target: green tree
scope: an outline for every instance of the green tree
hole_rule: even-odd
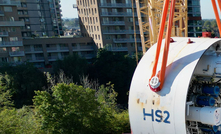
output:
[[[116,94],[111,87],[107,88],[103,86],[99,89],[97,94],[95,90],[76,85],[72,83],[68,84],[61,83],[53,87],[51,94],[45,91],[36,91],[37,96],[34,97],[34,104],[36,108],[38,115],[42,120],[42,128],[50,133],[66,133],[70,134],[73,133],[77,133],[81,134],[88,133],[94,134],[101,133],[121,133],[129,129],[129,125],[128,114],[124,111],[119,113],[116,109],[116,104],[115,100]]]
[[[34,91],[38,90],[42,90],[44,89],[42,88],[47,86],[47,82],[46,78],[42,72],[41,72],[30,63],[25,63],[15,66],[13,66],[9,64],[3,64],[1,67],[0,73],[3,73],[1,74],[8,77],[1,78],[0,77],[1,81],[5,81],[6,88],[10,90],[12,94],[12,99],[14,102],[16,108],[20,108],[24,105],[31,105],[33,104],[32,100],[34,95],[35,95]]]
[[[24,107],[21,109],[15,109],[11,100],[10,90],[6,90],[8,89],[4,86],[7,84],[7,78],[3,78],[6,76],[0,75],[1,79],[2,79],[0,82],[0,133],[3,134],[43,134],[43,131],[41,131],[39,122],[37,118],[36,118],[34,114],[35,114],[34,110],[28,107]]]
[[[128,98],[127,93],[129,90],[131,81],[134,71],[136,67],[136,62],[135,58],[132,58],[127,55],[126,55],[119,53],[114,53],[109,51],[103,50],[105,49],[101,49],[98,51],[98,55],[94,63],[93,64],[90,68],[89,76],[93,79],[98,79],[99,83],[104,84],[105,84],[111,81],[114,85],[115,86],[114,88],[116,92],[118,92],[117,102],[121,104],[127,104]]]
[[[204,25],[204,27],[210,27],[211,25],[211,21],[209,20],[205,20]]]
[[[11,98],[10,89],[9,91],[6,87],[8,78],[6,77],[8,76],[2,76],[4,75],[0,74],[0,111],[5,108],[7,108],[13,106],[13,103],[11,102]]]
[[[86,59],[84,59],[80,57],[76,54],[73,54],[73,55],[65,57],[63,60],[59,60],[54,63],[53,66],[54,74],[55,72],[56,76],[59,76],[60,71],[63,70],[66,76],[70,78],[72,78],[73,82],[80,82],[80,77],[86,74],[87,74],[88,63],[87,63]]]
[[[211,27],[213,28],[217,28],[218,27],[217,24],[216,20],[212,20],[211,23]]]

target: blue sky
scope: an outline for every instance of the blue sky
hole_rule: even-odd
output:
[[[76,0],[61,0],[61,6],[63,18],[76,18],[78,17],[77,10],[78,9],[73,9],[73,4],[76,4]],[[201,0],[201,10],[202,18],[205,19],[214,19],[215,17],[213,10],[212,5],[210,0]]]

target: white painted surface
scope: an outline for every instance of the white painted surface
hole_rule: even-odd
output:
[[[190,38],[194,43],[187,44],[188,38],[184,37],[173,37],[175,42],[170,44],[169,54],[168,59],[164,85],[161,91],[156,93],[150,90],[148,86],[150,77],[152,72],[153,63],[155,56],[156,48],[156,44],[148,50],[141,60],[135,71],[132,81],[130,89],[129,98],[129,115],[130,119],[131,127],[133,134],[186,134],[186,118],[185,120],[186,112],[186,99],[189,83],[195,68],[200,58],[207,49],[213,44],[219,41],[221,39],[201,38]],[[162,53],[164,45],[164,41],[163,39],[161,50],[157,71],[159,71],[162,59]],[[144,116],[143,108],[146,114],[152,114],[152,116]],[[166,124],[164,121],[168,116],[168,112],[170,115],[168,119]],[[159,123],[160,118],[159,115],[164,119]]]

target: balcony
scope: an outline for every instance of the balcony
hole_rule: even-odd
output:
[[[27,14],[20,14],[17,16],[22,17],[29,17],[29,15]]]
[[[101,12],[101,16],[109,16],[107,17],[112,16],[118,16],[122,17],[127,16],[133,16],[133,13],[131,12]],[[142,14],[141,13],[141,17],[144,17],[148,15]],[[137,15],[135,12],[135,17],[137,17]]]
[[[10,0],[0,0],[0,5],[12,5],[21,6],[21,2],[20,1]]]
[[[125,25],[125,22],[123,21],[110,21],[106,22],[102,22],[102,25]]]
[[[37,47],[39,48],[34,48],[34,51],[43,51],[43,48]]]
[[[126,47],[116,47],[108,46],[110,47],[105,47],[106,50],[111,51],[128,51],[128,48]]]
[[[8,32],[0,32],[0,37],[7,37],[8,36]]]
[[[72,46],[72,48],[73,50],[77,50],[79,48],[76,46]]]
[[[95,57],[95,54],[80,54],[80,56],[85,58],[86,59],[91,59]]]
[[[16,56],[16,57],[19,56],[25,56],[24,51],[15,51],[13,52],[9,52],[9,55],[13,57]]]
[[[43,53],[43,49],[41,48],[34,48],[34,50],[31,50],[31,48],[25,48],[25,53]]]
[[[51,61],[56,61],[58,58],[59,60],[58,56],[48,56],[48,60]]]
[[[133,34],[134,32],[134,30],[105,30],[104,29],[103,34]],[[141,31],[136,31],[137,34],[141,33],[139,32]]]
[[[128,43],[126,42],[130,43],[134,43],[135,41],[135,40],[133,37],[132,39],[128,38],[119,38],[117,39],[113,39],[113,42],[116,43]],[[136,42],[141,42],[141,40],[142,39],[138,38],[137,37]]]
[[[0,11],[0,16],[4,16],[4,11]]]
[[[46,50],[49,51],[56,51],[57,49],[57,47],[47,47]]]
[[[202,27],[202,24],[198,23],[199,24],[195,23],[188,23],[188,27]]]
[[[37,62],[38,61],[41,60],[39,61],[45,60],[44,57],[37,57],[35,58]]]
[[[132,16],[132,13],[120,12],[101,12],[101,16],[127,16],[125,15],[131,14]]]
[[[24,21],[0,21],[0,26],[25,26],[25,25]]]
[[[77,8],[77,4],[73,4],[73,8]]]
[[[100,3],[100,7],[114,7],[125,8],[128,7],[126,8],[131,7],[132,9],[132,4],[122,3]],[[135,9],[136,7],[136,5],[134,4]]]
[[[64,50],[69,51],[68,47],[60,47],[60,50]]]
[[[6,47],[19,46],[23,46],[23,42],[21,41],[14,41],[10,42],[0,42],[0,47]]]
[[[94,50],[94,47],[92,46],[80,46],[80,49],[83,49]]]

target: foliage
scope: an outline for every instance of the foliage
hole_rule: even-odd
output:
[[[212,32],[212,37],[216,37],[214,36],[219,37],[219,32],[216,20],[214,19],[205,19],[207,20],[202,20],[202,25],[203,23],[202,30],[204,32]]]
[[[42,134],[43,132],[42,130],[41,132],[40,125],[38,120],[34,115],[34,110],[28,107],[24,107],[21,109],[16,109],[12,107],[13,105],[13,103],[11,101],[11,96],[9,90],[6,89],[3,82],[1,80],[0,85],[0,127],[0,133],[7,134],[15,134],[13,133],[20,134]]]
[[[63,70],[65,75],[68,77],[73,79],[73,82],[80,82],[80,76],[84,76],[82,75],[86,74],[88,65],[86,59],[84,59],[80,57],[76,54],[73,54],[73,55],[65,57],[64,60],[59,60],[54,63],[53,66],[54,73],[57,75],[55,76],[59,76],[60,71]]]
[[[68,26],[69,27],[79,27],[79,18],[73,18],[71,19],[63,19],[63,21],[62,21],[64,25]]]
[[[32,101],[34,94],[35,96],[34,91],[39,90],[43,90],[43,86],[44,88],[47,84],[47,82],[46,78],[42,72],[41,72],[30,63],[25,63],[15,66],[13,66],[9,64],[3,64],[2,63],[0,73],[5,77],[0,77],[0,80],[5,83],[6,89],[10,89],[10,90],[12,94],[12,100],[14,101],[15,105],[15,107],[20,108],[24,105],[32,105],[33,102]]]
[[[109,51],[103,50],[105,49],[101,49],[98,51],[98,55],[93,65],[90,69],[89,76],[93,79],[98,79],[99,83],[104,84],[105,84],[111,81],[115,86],[115,91],[118,92],[119,96],[117,97],[118,103],[123,104],[127,104],[128,98],[127,93],[129,90],[130,84],[134,71],[136,67],[136,61],[135,57],[133,58],[130,57],[130,56],[119,53],[114,53]]]
[[[41,134],[45,133],[40,129],[40,124],[39,124],[37,119],[34,115],[34,114],[33,110],[27,107],[23,107],[22,109],[8,108],[6,108],[0,111],[0,119],[1,117],[0,124],[0,133],[13,134]]]
[[[7,77],[4,76],[0,74],[0,111],[5,108],[12,106],[13,106],[13,103],[11,101],[11,95],[9,90],[7,90],[6,85],[7,81]]]
[[[117,111],[116,104],[115,99],[116,101],[116,92],[114,92],[112,86],[107,87],[101,86],[97,93],[95,90],[88,88],[84,88],[83,86],[79,86],[72,83],[68,84],[60,83],[53,87],[51,94],[45,91],[36,91],[37,96],[34,97],[34,104],[36,108],[38,116],[42,118],[42,128],[50,133],[77,133],[81,134],[88,133],[121,133],[129,129],[129,125],[128,114],[125,112],[121,112]]]

